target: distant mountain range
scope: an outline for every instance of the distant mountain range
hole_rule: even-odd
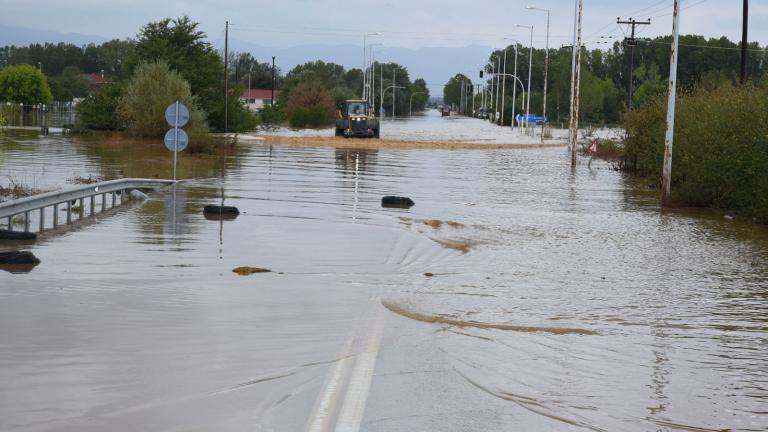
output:
[[[92,43],[98,44],[106,41],[109,39],[100,36],[75,33],[64,33],[10,26],[4,24],[0,24],[0,46],[10,45],[21,46],[26,46],[35,43],[43,43],[47,42],[56,43],[62,42],[69,43],[80,46]]]
[[[377,46],[375,50],[377,60],[384,62],[396,62],[407,67],[411,81],[421,77],[427,82],[433,96],[442,96],[442,85],[457,73],[463,73],[475,81],[479,81],[477,76],[480,66],[484,64],[491,50],[490,47],[473,45],[459,48],[448,48],[440,47],[412,49],[399,47]],[[362,64],[362,45],[316,45],[312,44],[283,48],[268,47],[235,39],[230,39],[230,50],[240,52],[249,52],[261,62],[271,62],[271,57],[276,56],[276,64],[285,73],[297,65],[310,61],[319,60],[341,64],[347,68],[360,68]],[[92,43],[101,43],[109,40],[101,36],[72,33],[61,33],[52,31],[31,29],[0,24],[0,46],[5,45],[25,46],[32,43],[59,42],[70,43],[80,46]],[[216,40],[211,42],[219,49],[223,49],[224,40]]]

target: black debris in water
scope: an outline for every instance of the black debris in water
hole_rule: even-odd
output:
[[[203,213],[208,214],[210,213],[215,214],[221,214],[236,215],[240,213],[238,208],[231,206],[224,206],[208,205],[204,207]]]
[[[407,197],[390,196],[386,196],[382,198],[382,207],[395,208],[409,208],[415,205],[414,201]]]
[[[37,233],[14,231],[3,229],[0,232],[0,240],[35,240],[37,237]]]
[[[39,264],[40,260],[36,256],[30,252],[26,251],[14,251],[10,252],[0,252],[0,264],[14,265],[21,264]]]

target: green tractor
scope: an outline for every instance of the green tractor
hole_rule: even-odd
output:
[[[339,119],[336,120],[335,135],[345,137],[368,137],[379,138],[380,129],[379,120],[375,117],[367,100],[360,100],[357,99],[345,101],[342,108],[339,112]]]

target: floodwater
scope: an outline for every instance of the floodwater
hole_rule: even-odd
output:
[[[367,317],[382,315],[380,346],[359,430],[763,431],[768,424],[768,229],[712,211],[658,209],[658,191],[622,176],[605,163],[582,160],[571,172],[566,148],[503,150],[348,150],[241,143],[228,157],[224,175],[218,156],[180,155],[182,183],[173,191],[154,193],[146,203],[130,203],[118,211],[43,234],[36,244],[23,246],[43,261],[28,274],[0,273],[0,431],[180,430],[184,431],[315,430],[319,402],[351,339],[366,341]],[[159,143],[95,142],[52,136],[41,138],[13,132],[1,140],[0,174],[34,181],[41,189],[64,185],[73,175],[168,177],[171,159]],[[486,129],[477,119],[442,119],[432,113],[417,120],[399,119],[393,127],[451,140],[450,128]],[[220,203],[222,186],[226,204],[238,206],[242,214],[232,221],[206,221],[202,206]],[[417,204],[409,210],[381,208],[382,195],[410,196]],[[240,277],[231,270],[239,266],[265,267],[273,272]]]

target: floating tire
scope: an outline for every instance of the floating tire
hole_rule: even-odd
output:
[[[390,196],[386,196],[382,198],[381,203],[382,207],[393,208],[403,208],[407,209],[415,205],[415,202],[411,199],[407,197]]]
[[[37,239],[37,234],[28,232],[13,231],[2,229],[0,232],[0,240],[33,240]]]
[[[203,208],[203,213],[208,214],[218,214],[237,215],[240,213],[238,208],[233,206],[224,206],[208,205]]]

